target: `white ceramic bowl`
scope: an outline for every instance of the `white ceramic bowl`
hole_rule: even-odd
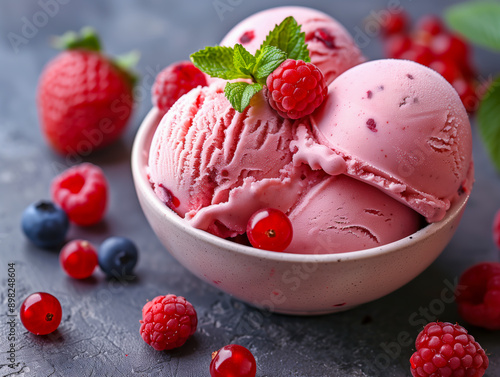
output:
[[[157,198],[148,182],[146,171],[150,144],[159,120],[158,112],[153,108],[144,120],[137,134],[132,151],[132,171],[137,194],[144,213],[156,235],[171,255],[196,276],[229,294],[249,304],[275,312],[299,315],[313,315],[342,311],[387,295],[413,279],[431,264],[443,250],[454,234],[468,199],[468,195],[464,195],[452,207],[442,221],[427,226],[410,236],[384,246],[358,251],[339,254],[315,255],[302,255],[264,251],[225,240],[192,227]]]

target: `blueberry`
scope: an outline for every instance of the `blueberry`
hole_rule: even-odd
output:
[[[22,230],[30,241],[40,248],[54,248],[62,244],[65,240],[69,227],[69,220],[63,209],[53,202],[41,200],[30,205],[24,210],[21,221]]]
[[[128,239],[123,237],[110,237],[101,244],[98,250],[98,262],[101,269],[104,273],[110,277],[114,277],[118,278],[131,275],[138,259],[138,252],[134,243]]]

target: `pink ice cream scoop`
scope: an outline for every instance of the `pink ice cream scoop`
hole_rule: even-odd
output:
[[[385,193],[406,204],[424,216],[430,223],[441,220],[453,201],[465,191],[470,190],[473,182],[472,141],[469,119],[457,93],[445,79],[434,71],[420,64],[403,60],[379,60],[361,64],[345,72],[330,85],[328,98],[318,110],[311,115],[312,132],[317,144],[311,142],[311,136],[303,130],[301,138],[295,142],[300,158],[306,162],[311,159],[328,171],[340,172],[344,163],[345,174],[382,189]],[[314,148],[322,150],[314,153]]]
[[[308,46],[312,63],[319,67],[325,77],[327,84],[331,83],[341,73],[366,60],[351,36],[343,26],[326,14],[317,10],[305,7],[293,6],[273,8],[256,13],[242,21],[229,31],[220,44],[231,47],[238,43],[242,45],[253,54],[260,46],[270,31],[287,17],[292,16],[301,25],[301,29],[305,34],[305,40]]]
[[[297,172],[292,173],[284,169],[293,160],[289,145],[293,137],[291,122],[280,117],[271,108],[261,92],[252,99],[251,104],[243,113],[236,112],[224,95],[224,82],[220,80],[208,87],[194,89],[177,101],[160,122],[152,142],[149,163],[150,179],[157,196],[194,226],[222,237],[231,237],[245,232],[248,219],[258,208],[273,207],[286,211],[297,199],[302,181],[296,178]]]
[[[312,187],[296,205],[291,209],[288,215],[293,225],[294,235],[292,242],[286,251],[293,253],[325,254],[335,252],[346,252],[365,249],[380,246],[406,237],[417,231],[422,224],[422,217],[410,208],[394,199],[372,186],[343,174],[334,176],[327,176]]]
[[[221,237],[232,237],[245,233],[249,217],[259,209],[269,207],[278,208],[290,216],[294,231],[294,240],[286,251],[296,253],[336,253],[382,245],[412,234],[420,227],[420,216],[409,208],[367,184],[343,175],[333,176],[314,163],[302,163],[295,158],[297,141],[304,131],[304,125],[283,119],[271,108],[262,92],[256,95],[243,113],[235,112],[223,94],[224,82],[217,81],[208,87],[195,89],[179,99],[162,119],[154,136],[149,155],[149,173],[152,186],[158,197],[192,225]],[[310,147],[304,149],[303,161],[312,161],[317,149]]]

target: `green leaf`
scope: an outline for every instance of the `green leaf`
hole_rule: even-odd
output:
[[[235,69],[242,73],[242,78],[251,78],[251,73],[255,65],[256,61],[255,57],[250,53],[240,44],[236,44],[234,47],[234,54],[233,61]]]
[[[488,1],[473,1],[456,5],[449,8],[445,14],[445,19],[450,27],[475,44],[491,49],[495,51],[500,51],[500,3]]]
[[[286,53],[276,47],[270,46],[265,46],[260,54],[257,59],[253,73],[253,76],[259,84],[265,85],[267,76],[273,72],[287,57]]]
[[[245,82],[228,82],[225,87],[225,94],[234,109],[241,113],[249,104],[252,97],[264,87],[261,84],[257,83],[250,84]]]
[[[113,60],[114,65],[126,76],[131,86],[134,87],[139,80],[139,76],[133,71],[140,59],[140,51],[134,50],[126,54],[115,57]]]
[[[496,168],[500,171],[500,118],[498,115],[498,109],[500,109],[500,75],[494,81],[481,101],[478,113],[478,120],[479,130],[484,144]]]
[[[278,48],[286,53],[288,58],[298,60],[310,61],[309,52],[305,43],[305,33],[300,31],[301,27],[292,16],[286,18],[270,32],[256,53],[257,59],[266,46],[273,46]]]
[[[99,52],[102,49],[99,37],[96,31],[92,27],[86,26],[81,29],[80,33],[69,31],[59,37],[53,37],[52,44],[55,48],[63,50],[82,49]]]
[[[190,59],[197,68],[213,77],[217,77],[229,80],[241,77],[241,73],[236,69],[233,62],[234,48],[219,46],[207,47],[204,49],[190,55]]]

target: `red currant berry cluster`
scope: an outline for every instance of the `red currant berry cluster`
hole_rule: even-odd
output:
[[[441,74],[455,88],[468,112],[473,112],[477,109],[479,98],[475,77],[476,73],[471,62],[471,55],[469,47],[463,39],[446,28],[439,17],[432,15],[426,15],[419,19],[411,29],[410,20],[407,14],[403,12],[393,13],[389,12],[389,16],[385,19],[381,25],[385,55],[390,58],[411,60],[429,67]]]

